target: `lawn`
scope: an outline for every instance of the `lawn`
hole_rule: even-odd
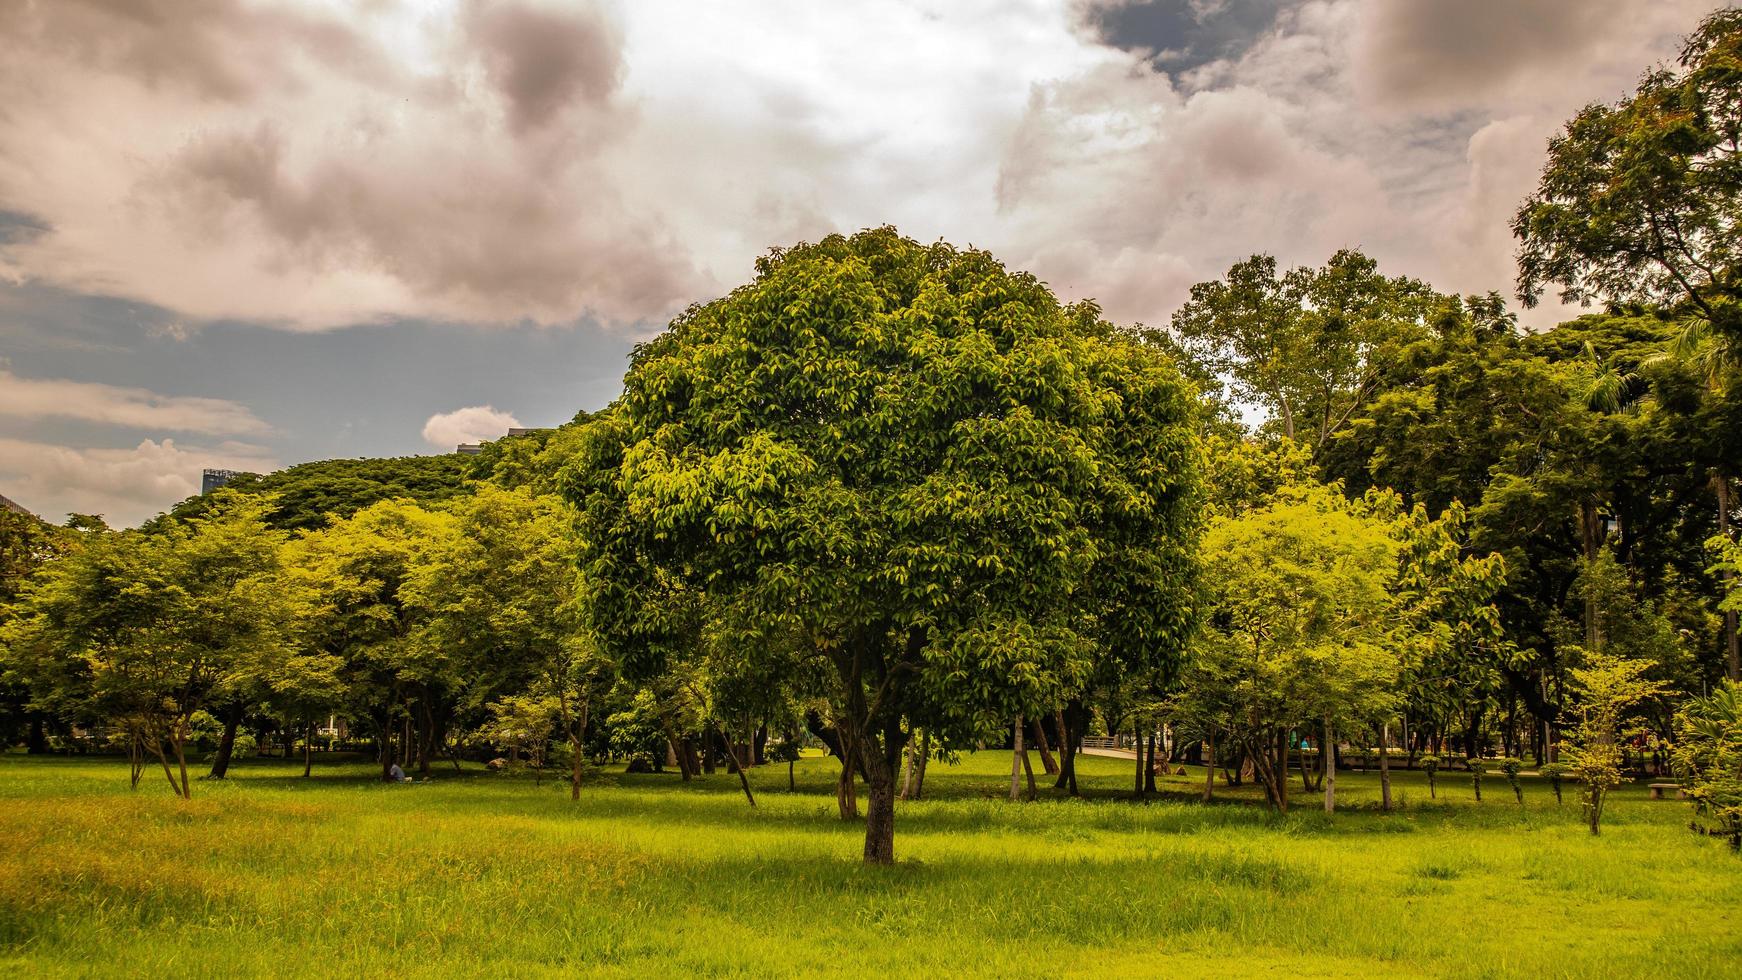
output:
[[[1327,818],[1312,799],[1284,818],[1246,802],[1192,803],[1202,772],[1167,779],[1161,801],[1125,801],[1130,762],[1083,758],[1087,799],[1007,803],[1009,754],[987,753],[930,771],[927,801],[900,804],[895,868],[860,867],[861,830],[835,818],[830,759],[802,760],[797,793],[787,793],[784,766],[756,770],[754,811],[724,772],[686,785],[673,775],[598,774],[574,803],[559,783],[470,771],[414,786],[376,784],[366,763],[321,765],[304,781],[299,763],[243,762],[226,783],[198,783],[192,803],[177,803],[158,773],[129,793],[124,762],[0,756],[0,970],[12,975],[542,975],[995,975],[1736,976],[1742,966],[1742,863],[1719,843],[1687,833],[1684,804],[1646,801],[1643,786],[1622,790],[1598,839],[1581,827],[1574,799],[1558,807],[1546,787],[1530,781],[1521,808],[1502,778],[1490,776],[1477,806],[1466,778],[1442,776],[1437,803],[1418,772],[1397,775],[1404,812],[1377,813],[1375,777],[1344,772],[1338,786],[1347,809]]]

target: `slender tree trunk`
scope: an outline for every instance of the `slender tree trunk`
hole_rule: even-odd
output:
[[[583,700],[580,707],[578,723],[570,729],[571,767],[571,800],[579,800],[584,754],[584,737],[589,718],[589,700]]]
[[[303,774],[303,778],[310,778],[312,773],[312,745],[314,734],[315,724],[312,720],[305,722],[304,753],[305,768]]]
[[[136,791],[146,765],[144,749],[141,736],[138,730],[134,727],[130,732],[128,743],[129,750],[131,789]]]
[[[187,723],[185,718],[178,718],[172,732],[172,744],[174,748],[177,760],[180,778],[180,795],[184,800],[191,799],[191,790],[188,777],[185,748],[187,732]]]
[[[1212,801],[1215,769],[1215,728],[1212,724],[1207,729],[1203,750],[1204,756],[1203,760],[1206,771],[1203,792],[1203,801],[1208,802]]]
[[[1599,520],[1596,503],[1590,500],[1581,500],[1579,515],[1582,548],[1587,563],[1595,560],[1599,551],[1601,539]],[[1598,623],[1597,597],[1587,591],[1584,601],[1585,646],[1588,651],[1599,652],[1602,648],[1602,638]]]
[[[857,801],[856,768],[859,764],[858,757],[859,751],[856,742],[843,726],[840,730],[842,753],[840,758],[841,768],[837,783],[837,801],[840,818],[845,821],[858,819],[860,815]]]
[[[747,760],[738,756],[722,730],[717,729],[721,744],[732,763],[732,767],[740,777],[741,788],[750,806],[754,808],[756,804],[747,776]],[[744,755],[747,756],[753,751],[748,742],[744,747]]]
[[[917,773],[913,788],[911,799],[917,800],[922,798],[923,792],[923,784],[929,760],[929,751],[930,735],[929,730],[922,730],[920,747],[917,757]]]
[[[1738,633],[1738,614],[1734,611],[1725,611],[1723,627],[1727,677],[1734,682],[1742,682],[1742,639]],[[1732,540],[1731,515],[1733,507],[1729,480],[1721,474],[1714,473],[1712,481],[1717,500],[1719,535],[1727,541]],[[1721,574],[1725,592],[1729,593],[1734,573],[1726,568]]]
[[[224,717],[224,728],[207,779],[226,779],[240,722],[246,706],[236,702],[226,709]]]
[[[1146,794],[1157,793],[1155,775],[1156,766],[1157,736],[1152,730],[1146,737],[1147,750],[1146,754],[1147,758],[1144,770],[1144,790]]]
[[[1382,794],[1382,810],[1389,812],[1392,808],[1392,799],[1389,760],[1389,725],[1387,722],[1382,728],[1379,760],[1380,778]]]
[[[1035,718],[1032,723],[1033,730],[1035,735],[1035,744],[1041,758],[1044,774],[1049,775],[1057,775],[1059,771],[1059,766],[1050,749],[1044,728],[1040,718]]]
[[[420,700],[422,722],[417,743],[417,758],[419,774],[426,781],[430,776],[431,762],[438,725],[438,721],[431,709],[426,690],[426,696]]]
[[[1012,726],[1013,747],[1012,752],[1009,798],[1012,803],[1020,800],[1020,780],[1025,754],[1023,747],[1022,715],[1018,714]]]
[[[147,744],[159,760],[166,779],[178,798],[182,797],[182,790],[173,773],[168,762],[168,758],[163,746],[163,734],[154,729]]]
[[[1134,777],[1134,797],[1142,798],[1144,791],[1144,783],[1145,765],[1141,725],[1134,723],[1133,732],[1133,749],[1135,758]]]
[[[910,739],[904,751],[904,757],[898,796],[898,800],[908,800],[911,796],[915,775],[915,756],[917,749],[917,739]]]
[[[1278,735],[1277,746],[1279,756],[1278,765],[1275,769],[1279,810],[1286,813],[1288,806],[1288,789],[1287,768],[1289,751],[1288,734],[1285,730]]]
[[[1020,754],[1023,770],[1027,785],[1028,800],[1033,801],[1039,797],[1033,768],[1026,746]]]
[[[1331,720],[1327,717],[1324,723],[1325,743],[1321,749],[1321,757],[1323,769],[1324,807],[1326,813],[1333,813],[1335,809],[1335,794],[1336,772],[1333,744],[1334,732]]]
[[[1060,733],[1060,772],[1055,783],[1055,788],[1066,789],[1069,794],[1074,797],[1078,795],[1075,770],[1075,762],[1080,736],[1076,723],[1078,716],[1076,709],[1080,706],[1080,702],[1074,702],[1065,708],[1057,709],[1055,713],[1056,724]]]

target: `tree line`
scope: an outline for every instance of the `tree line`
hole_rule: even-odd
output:
[[[1733,232],[1742,196],[1742,14],[1726,9],[1701,24],[1674,65],[1647,73],[1632,98],[1583,110],[1552,143],[1538,189],[1518,210],[1519,300],[1529,306],[1547,289],[1603,308],[1546,331],[1523,330],[1501,295],[1450,296],[1349,249],[1295,270],[1259,254],[1200,285],[1165,327],[1123,328],[978,250],[915,242],[886,227],[769,252],[744,287],[686,312],[633,354],[619,400],[554,430],[492,442],[480,456],[307,464],[191,500],[135,531],[77,517],[64,529],[8,513],[0,524],[6,719],[18,737],[41,745],[51,728],[100,734],[131,759],[135,785],[154,762],[179,795],[189,795],[187,739],[201,711],[225,726],[211,775],[221,776],[240,725],[300,735],[306,754],[319,719],[342,716],[382,762],[427,772],[467,744],[488,743],[566,767],[577,795],[589,760],[611,755],[690,776],[726,764],[755,804],[747,771],[815,738],[838,760],[840,814],[866,821],[865,860],[893,861],[896,798],[921,794],[926,763],[975,746],[1013,746],[1012,796],[1035,744],[1058,792],[1076,794],[1075,752],[1089,732],[1130,732],[1137,749],[1133,795],[1153,793],[1159,738],[1227,782],[1255,780],[1272,806],[1287,809],[1294,773],[1332,809],[1339,751],[1376,747],[1386,808],[1392,761],[1519,759],[1577,779],[1593,832],[1628,751],[1657,750],[1692,790],[1707,828],[1742,841],[1742,747],[1735,482],[1742,453],[1742,318]]]

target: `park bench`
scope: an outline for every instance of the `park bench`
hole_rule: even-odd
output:
[[[1656,800],[1664,799],[1664,792],[1671,789],[1676,790],[1676,799],[1685,799],[1686,791],[1677,783],[1650,783],[1649,787],[1651,799]]]

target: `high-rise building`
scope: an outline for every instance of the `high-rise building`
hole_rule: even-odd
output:
[[[202,474],[201,489],[201,494],[206,495],[223,486],[236,477],[242,475],[246,475],[244,471],[239,471],[220,469],[205,469]]]

